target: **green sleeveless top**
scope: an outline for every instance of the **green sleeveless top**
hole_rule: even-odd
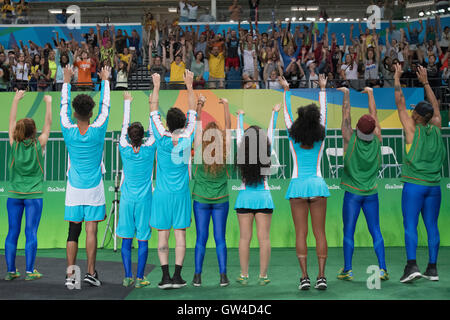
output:
[[[193,164],[192,169],[193,188],[192,191],[192,199],[198,202],[210,204],[227,202],[229,200],[228,183],[230,166],[225,164],[221,170],[214,176],[211,174],[206,172],[203,164]],[[201,148],[197,148],[194,152],[201,152]]]
[[[356,131],[354,131],[350,139],[344,158],[344,169],[343,176],[341,180],[341,187],[346,191],[360,195],[369,195],[377,193],[377,176],[381,163],[381,144],[376,135],[371,142],[360,140],[357,136]]]
[[[21,142],[14,141],[11,150],[8,163],[9,169],[9,182],[8,195],[10,198],[23,199],[35,199],[43,197],[43,181],[44,177],[43,166],[43,155],[40,143],[36,140],[25,140]]]
[[[440,184],[441,176],[441,169],[445,159],[446,152],[440,129],[432,124],[428,124],[425,126],[417,124],[412,144],[408,152],[405,147],[401,181],[428,186],[435,186]]]

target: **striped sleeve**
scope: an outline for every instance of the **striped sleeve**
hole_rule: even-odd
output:
[[[236,136],[237,144],[238,146],[241,142],[244,134],[244,130],[243,119],[244,118],[243,114],[239,114],[237,118],[236,132]]]
[[[324,89],[322,92],[322,89],[319,93],[319,101],[321,117],[321,123],[325,128],[326,130],[327,126],[327,97],[326,92]]]
[[[125,148],[126,147],[131,147],[127,140],[127,131],[129,126],[130,118],[130,109],[131,101],[129,100],[124,100],[123,120],[123,123],[119,142],[121,147]]]
[[[189,110],[187,114],[187,124],[183,131],[179,136],[179,138],[178,143],[186,147],[191,146],[195,135],[196,127],[197,112],[194,110]]]
[[[149,120],[149,126],[148,128],[149,136],[144,144],[144,146],[151,146],[156,142],[155,137],[153,133],[152,124],[152,119],[150,115]]]
[[[109,115],[110,103],[110,88],[109,81],[107,80],[103,80],[101,86],[101,92],[99,109],[99,113],[97,117],[92,124],[91,127],[104,127],[106,128],[108,120]]]
[[[291,107],[291,92],[289,91],[284,91],[283,98],[283,103],[284,117],[286,128],[289,130],[291,127],[293,123],[293,117]]]
[[[276,129],[276,125],[278,114],[279,113],[273,110],[268,128],[268,132],[267,135],[270,143],[271,149],[272,152],[273,144],[274,130]]]
[[[166,130],[165,129],[161,121],[161,117],[159,111],[154,111],[150,113],[151,127],[155,140],[158,141],[164,136]]]
[[[71,85],[67,83],[64,83],[62,89],[61,93],[61,97],[60,114],[61,128],[70,128],[76,125],[72,122],[71,117],[71,108],[70,104],[71,92]]]

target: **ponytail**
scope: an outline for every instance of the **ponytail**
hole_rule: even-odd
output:
[[[34,140],[36,136],[36,126],[34,120],[30,118],[25,118],[18,121],[17,121],[14,132],[13,137],[15,141],[20,142],[24,141],[25,140],[30,139]]]

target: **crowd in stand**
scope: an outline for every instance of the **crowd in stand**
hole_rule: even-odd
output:
[[[184,69],[193,70],[195,77],[195,88],[237,88],[251,89],[266,88],[279,89],[278,76],[283,75],[290,83],[291,88],[317,88],[319,73],[327,74],[329,87],[345,86],[360,90],[366,86],[377,87],[393,87],[394,66],[398,61],[404,68],[402,81],[405,86],[420,86],[415,73],[417,66],[423,65],[427,70],[432,87],[447,85],[450,74],[448,66],[449,27],[441,25],[439,15],[433,20],[420,21],[420,28],[399,28],[393,23],[385,30],[368,29],[361,22],[349,25],[350,37],[328,31],[328,21],[322,33],[313,24],[292,25],[273,22],[267,32],[259,32],[257,23],[241,24],[217,34],[207,24],[201,33],[199,27],[180,25],[177,20],[173,22],[157,22],[150,12],[145,12],[142,23],[142,38],[135,29],[129,35],[126,30],[117,29],[111,26],[91,28],[87,34],[83,34],[83,41],[76,41],[71,34],[69,39],[61,39],[58,35],[42,47],[32,42],[21,43],[7,51],[0,47],[0,90],[28,89],[35,91],[58,90],[63,81],[62,70],[67,64],[74,65],[76,89],[83,90],[98,89],[97,74],[101,67],[107,65],[113,67],[111,78],[112,89],[128,89],[131,81],[130,76],[138,66],[146,66],[150,73],[159,73],[166,89],[182,89]],[[238,4],[235,0],[229,11],[236,18],[240,18]],[[180,1],[188,8],[195,6],[195,2]],[[419,41],[419,34],[424,30],[425,37]],[[257,8],[259,2],[250,0]],[[182,20],[191,19],[188,14]]]

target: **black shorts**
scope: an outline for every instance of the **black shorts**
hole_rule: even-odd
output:
[[[236,211],[237,214],[241,214],[254,213],[252,214],[260,213],[271,214],[273,213],[273,209],[266,208],[262,209],[255,209],[241,208],[237,208]]]

